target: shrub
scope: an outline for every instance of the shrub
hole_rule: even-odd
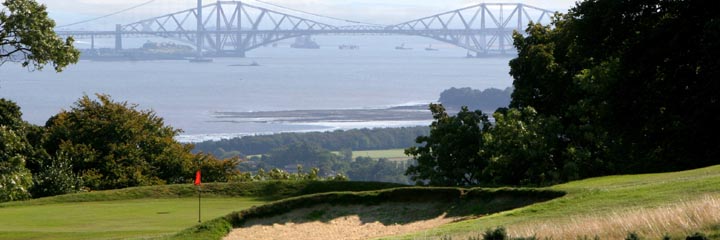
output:
[[[507,240],[508,238],[506,231],[504,227],[499,227],[493,230],[489,229],[484,232],[483,236],[483,240]]]

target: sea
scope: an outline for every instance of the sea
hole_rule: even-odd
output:
[[[403,106],[426,105],[431,102],[437,102],[441,92],[452,87],[469,87],[477,89],[498,88],[503,89],[512,85],[508,63],[512,56],[500,56],[468,59],[466,49],[420,37],[383,35],[371,36],[345,36],[314,36],[321,49],[299,49],[290,47],[291,40],[248,51],[246,58],[214,58],[212,62],[198,63],[182,60],[142,61],[101,61],[83,60],[57,74],[50,65],[39,71],[32,71],[12,62],[0,65],[0,97],[14,101],[21,107],[24,119],[34,124],[43,125],[52,116],[63,110],[70,110],[82,95],[109,94],[114,100],[137,104],[138,109],[152,110],[168,124],[184,131],[176,138],[184,143],[252,135],[285,132],[328,131],[342,129],[428,125],[431,120],[333,121],[318,121],[304,122],[267,119],[252,121],[221,121],[218,113],[278,112],[294,110],[319,110],[382,109]],[[111,39],[96,41],[96,47],[112,46]],[[134,45],[138,46],[147,41],[169,41],[164,39],[136,39]],[[356,50],[339,49],[339,45],[358,45]],[[88,43],[78,38],[78,48],[89,48]],[[411,49],[397,50],[400,45]],[[133,47],[132,43],[125,43],[125,47]],[[438,49],[431,52],[425,48]]]

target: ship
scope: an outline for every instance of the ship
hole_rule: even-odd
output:
[[[429,46],[424,49],[427,51],[438,51],[438,49],[432,47],[432,44],[429,45]]]
[[[289,45],[293,48],[315,49],[321,48],[320,47],[314,40],[309,37],[311,36],[303,36],[295,38],[295,43]]]
[[[404,43],[399,46],[396,46],[395,49],[398,50],[412,50],[412,48],[405,47],[405,44]]]
[[[359,46],[357,45],[351,45],[353,44],[349,45],[343,44],[344,45],[340,45],[339,44],[338,49],[343,50],[355,50],[359,49]]]

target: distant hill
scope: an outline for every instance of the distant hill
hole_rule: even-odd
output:
[[[503,90],[495,88],[490,88],[483,90],[472,89],[468,87],[460,88],[455,88],[453,87],[442,92],[440,96],[439,102],[449,109],[459,109],[463,106],[467,106],[471,110],[481,110],[485,112],[493,112],[498,108],[508,106],[511,100],[511,95],[513,91],[513,88],[509,87]]]

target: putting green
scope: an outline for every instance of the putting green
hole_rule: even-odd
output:
[[[173,234],[198,223],[198,198],[176,198],[174,199],[139,199],[133,200],[111,201],[64,203],[30,206],[12,206],[0,208],[0,239],[140,239],[157,237]],[[202,198],[202,220],[209,220],[229,213],[265,203],[265,201],[245,197],[243,198]]]

